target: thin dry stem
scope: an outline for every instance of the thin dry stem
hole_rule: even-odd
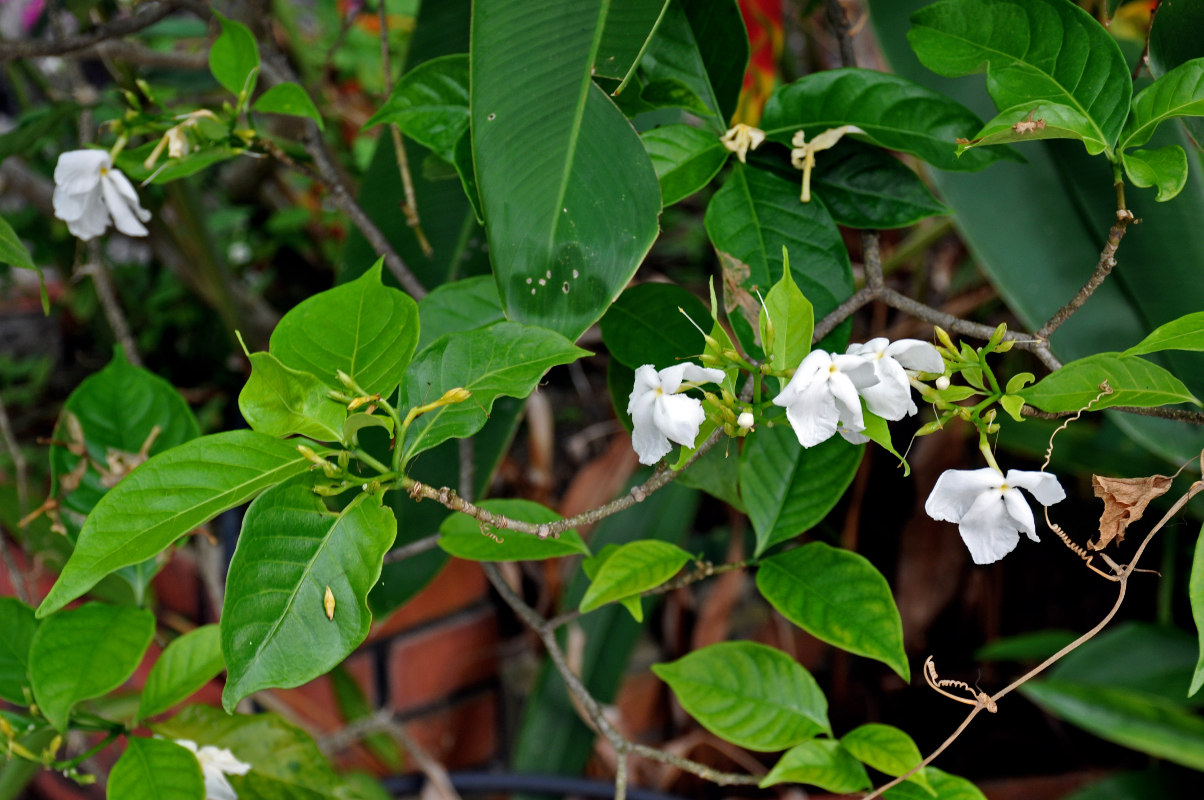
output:
[[[142,4],[134,14],[117,19],[84,34],[51,39],[36,39],[0,42],[0,63],[27,58],[63,55],[87,48],[107,40],[119,38],[142,30],[161,20],[179,8],[178,2],[163,1]],[[51,13],[57,13],[57,9],[53,9]]]
[[[88,261],[76,273],[91,277],[104,316],[129,362],[135,366],[142,367],[143,363],[129,324],[117,296],[110,273],[103,260],[99,241],[93,240],[87,243]]]
[[[1048,342],[1051,335],[1075,313],[1094,293],[1108,276],[1116,265],[1115,255],[1129,224],[1135,221],[1130,213],[1123,210],[1123,195],[1120,200],[1122,210],[1118,212],[1118,221],[1111,228],[1105,245],[1100,254],[1095,270],[1083,287],[1038,330],[1036,336],[1043,342]]]

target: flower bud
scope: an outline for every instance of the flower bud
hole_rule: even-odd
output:
[[[708,352],[706,352],[699,356],[699,360],[705,365],[709,367],[720,367],[726,363],[725,360],[718,356]]]
[[[956,353],[957,349],[947,332],[939,326],[934,326],[934,330],[939,341],[952,352]]]
[[[354,380],[348,374],[341,370],[336,370],[336,376],[340,383],[349,388],[354,388]]]
[[[988,341],[987,348],[989,350],[994,350],[1002,342],[1007,330],[1006,323],[1000,323],[996,328]]]
[[[471,395],[470,391],[462,387],[458,387],[447,390],[440,399],[440,402],[446,404],[454,404],[466,401]]]
[[[737,417],[737,426],[742,429],[747,430],[752,428],[755,423],[755,419],[752,413],[748,411],[744,411]]]
[[[941,391],[947,390],[950,386],[950,380],[948,376],[944,376],[942,375],[936,379],[935,384],[936,388]]]

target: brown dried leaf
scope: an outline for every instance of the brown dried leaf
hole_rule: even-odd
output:
[[[1103,499],[1105,507],[1099,522],[1100,538],[1087,544],[1088,549],[1100,551],[1113,541],[1122,542],[1128,526],[1142,517],[1146,508],[1151,501],[1167,492],[1172,482],[1172,477],[1157,475],[1140,478],[1111,478],[1093,475],[1092,480],[1095,496]]]
[[[1015,133],[1021,135],[1028,133],[1032,133],[1039,130],[1043,130],[1046,126],[1045,119],[1033,119],[1033,115],[1036,110],[1035,108],[1029,112],[1025,119],[1013,124],[1012,128]]]
[[[734,308],[739,307],[751,321],[754,332],[758,330],[758,317],[760,310],[760,304],[756,298],[742,286],[750,276],[752,268],[727,252],[717,251],[723,276],[723,285],[724,311],[730,315]]]

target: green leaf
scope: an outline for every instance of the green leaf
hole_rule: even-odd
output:
[[[56,129],[65,128],[69,121],[73,126],[80,107],[72,102],[44,103],[34,104],[16,118],[14,127],[0,135],[0,162],[15,154],[29,153],[38,148],[42,139],[56,133]]]
[[[89,514],[101,498],[111,487],[106,485],[119,476],[108,469],[109,457],[115,452],[136,455],[150,442],[149,455],[153,456],[196,438],[199,434],[199,427],[187,403],[171,384],[148,371],[129,363],[120,347],[114,347],[113,358],[104,369],[86,378],[68,397],[53,436],[50,458],[58,498],[65,508],[83,515]],[[63,485],[63,478],[77,469],[82,457],[62,444],[76,444],[77,433],[68,415],[78,422],[90,463],[73,491]],[[106,469],[107,475],[97,470],[98,465]]]
[[[1157,328],[1136,345],[1124,351],[1123,355],[1128,356],[1168,350],[1204,351],[1204,312],[1193,312],[1166,323]]]
[[[340,370],[351,376],[366,392],[389,397],[397,387],[411,359],[419,334],[417,305],[407,294],[381,284],[382,260],[356,280],[310,297],[286,313],[271,335],[269,351],[287,367],[309,373],[341,391],[346,391],[336,378],[336,372]]]
[[[945,0],[915,12],[907,38],[923,65],[943,76],[956,77],[986,71],[987,89],[998,109],[1011,109],[1046,101],[1069,107],[1083,118],[1083,128],[1074,130],[1083,140],[1101,142],[1109,152],[1116,141],[1129,109],[1132,85],[1127,65],[1116,41],[1089,13],[1069,2],[1047,2],[1040,0]]]
[[[292,369],[283,364],[274,356],[266,352],[248,354],[252,367],[252,373],[239,395],[238,402],[240,412],[253,430],[266,435],[279,437],[298,434],[326,442],[341,441],[343,424],[347,416],[346,407],[328,397],[329,385],[310,373]]]
[[[228,574],[226,596],[221,619],[222,645],[228,672],[222,703],[228,712],[244,697],[263,688],[298,686],[332,669],[366,638],[372,619],[365,598],[379,576],[383,557],[396,538],[396,519],[378,495],[360,494],[339,513],[330,512],[305,481],[294,481],[265,492],[249,507]],[[333,617],[329,619],[323,603],[328,589],[335,599]]]
[[[793,256],[792,275],[797,285],[813,305],[815,317],[821,318],[854,292],[851,268],[841,234],[821,201],[815,197],[807,204],[799,202],[799,186],[765,171],[736,164],[726,183],[712,198],[705,215],[705,225],[712,243],[721,256],[736,260],[747,267],[748,274],[741,284],[746,288],[771,286],[782,273],[783,247]]]
[[[161,160],[150,169],[145,166],[144,161],[158,144],[158,141],[151,141],[142,146],[122,151],[117,160],[117,165],[131,181],[136,183],[149,182],[153,184],[165,184],[197,173],[214,165],[240,156],[244,151],[224,144],[205,146],[187,153],[181,157]]]
[[[838,436],[811,448],[802,448],[791,428],[784,423],[772,427],[762,426],[748,436],[740,458],[739,477],[741,496],[749,512],[756,536],[755,554],[759,556],[774,545],[789,540],[820,522],[840,499],[851,482],[863,455],[864,447],[851,445]]]
[[[1154,407],[1184,402],[1200,403],[1176,377],[1165,370],[1141,358],[1117,353],[1101,353],[1067,363],[1060,369],[1017,393],[1029,404],[1047,412],[1075,411],[1084,408],[1100,394],[1102,384],[1106,381],[1113,391],[1101,397],[1092,406],[1093,410],[1114,406]]]
[[[606,544],[597,554],[583,560],[581,564],[582,571],[587,579],[592,582],[597,576],[599,572],[608,560],[620,549],[620,544]],[[643,599],[641,595],[635,594],[618,600],[618,604],[625,608],[636,623],[643,623],[644,619]]]
[[[1082,685],[1105,686],[1149,694],[1177,704],[1186,702],[1198,653],[1195,637],[1176,627],[1133,621],[1114,626],[1070,652],[1054,665],[1048,674],[1049,678],[1067,681]]]
[[[796,369],[810,351],[812,335],[814,328],[814,310],[811,303],[798,288],[794,281],[790,270],[788,254],[784,248],[782,278],[764,295],[764,303],[759,314],[759,323],[762,343],[767,349],[766,355],[775,370]],[[782,379],[780,384],[785,385],[786,380]],[[772,325],[773,334],[768,333]]]
[[[1204,684],[1204,529],[1202,529],[1196,544],[1189,579],[1189,595],[1193,619],[1195,623],[1199,639],[1199,656],[1188,692],[1188,696],[1194,696]]]
[[[1155,150],[1135,150],[1123,152],[1121,157],[1126,174],[1134,185],[1141,188],[1157,187],[1156,201],[1164,202],[1177,196],[1185,187],[1188,176],[1188,165],[1186,153],[1180,145],[1169,145]]]
[[[652,665],[653,672],[670,686],[685,710],[708,730],[726,741],[757,751],[777,751],[790,747],[821,733],[830,733],[826,699],[811,674],[786,654],[765,645],[744,641],[721,643],[697,650],[671,663]]]
[[[645,283],[628,288],[612,305],[600,321],[602,337],[613,358],[633,369],[649,363],[661,370],[687,359],[696,361],[704,348],[704,340],[698,326],[705,325],[710,315],[697,297],[678,285],[667,283]]]
[[[493,528],[465,514],[457,513],[448,517],[439,527],[441,548],[453,556],[476,561],[527,561],[579,554],[589,555],[589,549],[574,528],[563,532],[557,538],[544,540],[536,536],[515,531]],[[540,504],[520,499],[485,500],[477,504],[480,508],[512,519],[538,524],[554,522],[562,519],[560,515]]]
[[[869,561],[859,554],[830,546],[822,542],[813,542],[762,560],[756,578],[758,590],[784,617],[818,638],[846,651],[878,660],[886,664],[906,681],[910,681],[910,668],[903,645],[901,618],[885,578]]]
[[[856,728],[843,736],[840,741],[844,748],[857,759],[871,767],[893,777],[903,775],[918,765],[922,759],[920,751],[909,735],[893,726],[876,723],[867,723]],[[936,795],[923,769],[907,779],[920,785]]]
[[[1204,55],[1204,42],[1198,34],[1204,22],[1204,7],[1197,3],[1185,3],[1177,2],[1161,5],[1151,21],[1148,40],[1148,63],[1150,71],[1155,78],[1161,78],[1176,67]],[[1197,145],[1204,141],[1204,120],[1189,117],[1181,119]]]
[[[412,138],[448,162],[455,162],[455,143],[469,130],[469,54],[455,54],[432,59],[421,64],[403,75],[394,88],[388,99],[364,126],[365,129],[381,124],[396,124],[406,136]]]
[[[859,127],[870,141],[884,148],[913,154],[941,169],[965,171],[981,169],[999,158],[1001,154],[988,151],[972,152],[960,158],[956,154],[955,139],[972,135],[982,125],[977,116],[954,100],[896,75],[855,68],[843,68],[814,73],[775,90],[766,104],[761,125],[770,139],[787,145],[797,130],[803,129],[809,141],[825,130],[849,124]],[[827,154],[821,152],[815,160],[820,164]]]
[[[238,798],[262,798],[266,800],[313,800],[338,797],[340,781],[310,736],[274,714],[228,715],[219,709],[206,706],[189,706],[171,719],[153,725],[154,733],[168,738],[191,740],[201,747],[212,746],[229,750],[235,758],[252,766],[244,776],[228,774],[227,778]]]
[[[49,300],[44,275],[40,267],[32,259],[28,251],[8,222],[0,216],[0,264],[9,264],[17,267],[35,271],[39,277],[41,301],[44,314],[49,315]]]
[[[1132,102],[1132,109],[1121,135],[1121,149],[1137,147],[1147,143],[1160,123],[1167,119],[1188,116],[1204,116],[1204,58],[1194,58],[1171,69],[1135,96]]]
[[[144,719],[161,713],[187,698],[219,674],[225,667],[221,646],[220,627],[215,624],[198,627],[174,640],[166,647],[152,668],[143,688],[137,719]]]
[[[688,197],[709,184],[727,160],[729,153],[712,131],[683,124],[671,124],[654,128],[641,134],[641,139],[649,154],[660,185],[663,205],[667,207]]]
[[[785,782],[810,784],[835,793],[846,794],[869,789],[872,784],[863,766],[838,741],[827,739],[813,739],[798,744],[784,754],[758,785],[762,788]]]
[[[458,280],[439,286],[422,299],[418,304],[421,327],[417,350],[421,351],[444,334],[465,332],[503,321],[505,317],[498,295],[496,284],[490,275]]]
[[[1077,109],[1061,103],[1050,101],[1034,100],[1004,110],[991,120],[970,139],[958,141],[958,152],[963,153],[970,149],[984,146],[1050,139],[1076,139],[1082,141],[1089,155],[1097,155],[1108,149],[1111,143],[1098,137],[1098,132],[1092,121]]]
[[[443,406],[418,417],[409,430],[404,458],[408,460],[448,439],[470,436],[483,426],[495,399],[502,395],[521,398],[527,397],[550,367],[570,363],[588,353],[553,331],[512,322],[503,322],[465,333],[453,333],[442,337],[419,354],[406,374],[401,408],[405,408],[435,401],[452,388],[461,387],[472,393],[464,402]]]
[[[0,597],[0,699],[24,707],[28,702],[22,687],[29,687],[28,664],[31,643],[38,624],[32,609],[15,597]]]
[[[652,2],[645,0],[612,0],[601,36],[594,62],[594,75],[621,80],[620,89],[636,68],[646,45],[665,11],[668,1]]]
[[[295,83],[285,82],[273,86],[263,93],[252,105],[252,109],[259,112],[283,114],[311,119],[317,124],[320,130],[324,130],[324,122],[312,99],[303,87]]]
[[[179,537],[229,508],[242,504],[265,489],[308,470],[310,464],[291,443],[246,430],[237,430],[198,438],[151,458],[105,495],[86,520],[74,550],[61,575],[37,611],[39,617],[44,617],[87,591],[104,576],[117,569],[147,560],[167,548]]]
[[[950,209],[936,199],[923,181],[897,158],[879,148],[846,137],[838,146],[818,157],[812,176],[812,190],[820,196],[837,224],[862,229],[886,229],[910,226],[927,217],[951,214]]]
[[[131,736],[127,739],[126,748],[113,768],[109,777],[106,797],[116,800],[205,800],[205,784],[200,763],[196,755],[182,746],[167,740]]]
[[[241,23],[223,16],[220,12],[213,11],[220,24],[221,33],[210,48],[209,57],[210,70],[218,83],[238,97],[238,106],[243,105],[254,89],[259,71],[259,54],[257,44],[250,30]]]
[[[932,792],[911,781],[905,782],[887,791],[883,796],[889,800],[934,800],[933,793],[935,791],[935,800],[987,800],[986,796],[969,781],[963,778],[946,773],[934,767],[927,767],[924,771],[931,785]]]
[[[60,732],[66,730],[69,715],[76,703],[102,695],[120,686],[138,666],[154,632],[155,617],[148,611],[125,606],[114,606],[98,603],[88,603],[78,608],[57,613],[44,619],[33,636],[29,656],[29,670],[34,698],[45,717]]]
[[[677,573],[691,558],[690,554],[673,544],[656,540],[642,540],[623,545],[602,564],[581,601],[580,610],[584,614],[611,602],[635,595],[659,586]]]
[[[1049,629],[992,640],[973,652],[975,660],[996,661],[1042,661],[1073,641],[1079,636],[1073,631],[1062,629]]]
[[[390,417],[365,413],[352,413],[343,423],[341,440],[348,447],[354,447],[358,442],[358,433],[367,428],[377,427],[384,428],[391,437],[394,429],[394,422]]]
[[[1194,769],[1204,769],[1204,720],[1178,705],[1141,692],[1106,686],[1085,685],[1067,681],[1050,679],[1030,682],[1021,686],[1019,691],[1047,712],[1078,726],[1103,739]]]
[[[589,79],[609,7],[598,0],[575,0],[536,7],[504,0],[483,0],[473,4],[471,61],[472,147],[491,256],[502,302],[511,320],[545,326],[573,340],[596,321],[628,282],[657,235],[661,193],[649,157],[633,128],[608,96]],[[531,59],[533,51],[545,57]]]
[[[899,459],[900,463],[903,468],[903,477],[910,476],[910,466],[904,457],[893,447],[889,426],[886,420],[869,411],[864,406],[864,400],[862,400],[863,420],[866,428],[860,433]]]

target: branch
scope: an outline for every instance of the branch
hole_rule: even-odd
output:
[[[1038,330],[1036,336],[1044,342],[1084,304],[1106,279],[1116,265],[1115,255],[1130,223],[1135,222],[1131,212],[1122,210],[1117,212],[1118,221],[1111,228],[1105,245],[1100,254],[1095,270],[1084,286]]]
[[[340,730],[318,741],[319,750],[328,755],[343,751],[359,740],[374,734],[385,733],[395,739],[411,756],[421,772],[444,800],[460,800],[460,796],[454,787],[446,769],[412,738],[402,724],[396,720],[390,710],[382,708],[372,715],[355,720]]]
[[[87,275],[91,277],[99,303],[106,319],[127,359],[133,366],[142,367],[143,363],[127,319],[119,301],[107,266],[104,264],[99,240],[93,240],[87,242],[88,262],[76,271],[78,275]]]
[[[93,46],[103,41],[123,37],[140,31],[165,18],[179,7],[178,3],[170,0],[142,4],[132,16],[117,19],[84,34],[48,40],[32,40],[0,42],[0,63],[23,58],[62,55]]]

